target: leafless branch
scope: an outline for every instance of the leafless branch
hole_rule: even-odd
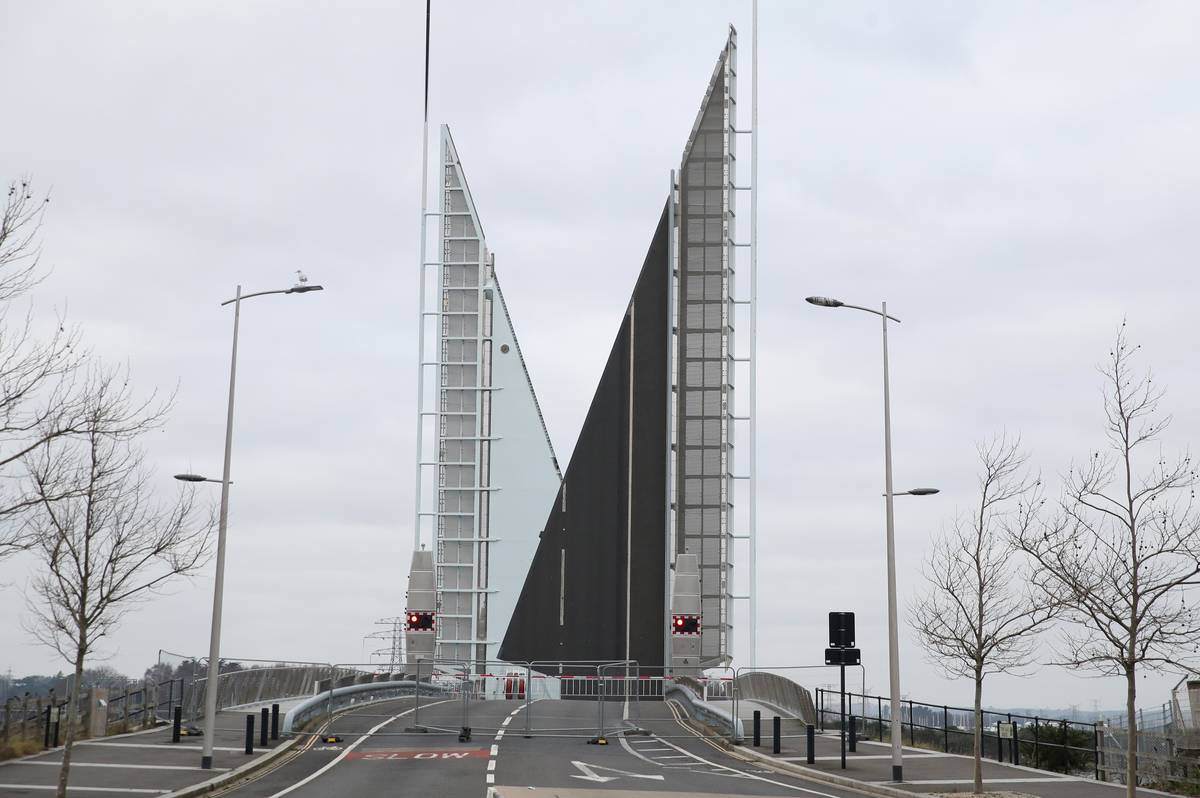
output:
[[[1154,383],[1151,373],[1136,371],[1132,361],[1141,346],[1130,346],[1123,322],[1105,362],[1099,368],[1105,384],[1103,395],[1106,447],[1069,467],[1056,515],[1039,529],[1025,529],[1013,540],[1036,564],[1033,582],[1042,595],[1063,600],[1073,626],[1064,633],[1059,652],[1060,664],[1126,677],[1129,744],[1136,740],[1136,675],[1139,669],[1190,668],[1200,643],[1200,614],[1188,601],[1187,588],[1200,582],[1200,517],[1194,504],[1198,474],[1188,454],[1168,458],[1158,441],[1172,419],[1159,410],[1166,392]],[[1136,759],[1129,756],[1126,784],[1130,797],[1136,784]]]

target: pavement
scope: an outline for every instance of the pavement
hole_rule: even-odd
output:
[[[205,781],[262,758],[283,741],[273,741],[264,749],[259,746],[258,723],[262,721],[256,709],[219,713],[214,744],[214,767],[209,770],[199,768],[202,748],[201,737],[182,737],[180,743],[172,744],[170,726],[94,740],[79,741],[73,748],[68,795],[162,795]],[[34,756],[0,762],[0,798],[15,796],[44,796],[56,787],[63,751],[61,747]],[[244,754],[245,718],[249,711],[256,715],[254,755]]]
[[[762,745],[756,749],[751,745],[751,725],[746,725],[747,744],[742,749],[749,749],[759,762],[778,762],[794,772],[816,772],[828,776],[849,778],[873,786],[881,786],[919,794],[969,791],[973,789],[973,761],[971,757],[905,746],[903,750],[904,783],[891,782],[891,746],[886,743],[858,740],[856,753],[847,751],[847,768],[840,768],[840,738],[836,732],[816,735],[814,764],[806,764],[805,737],[799,734],[782,737],[780,755],[772,754],[770,715],[764,711]],[[984,788],[1050,798],[1119,798],[1125,794],[1123,784],[1098,782],[1093,779],[983,760]],[[1168,795],[1155,790],[1139,789],[1136,794],[1141,798]]]

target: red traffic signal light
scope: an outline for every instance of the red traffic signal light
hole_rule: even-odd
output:
[[[435,614],[433,611],[421,610],[411,610],[406,613],[406,627],[407,631],[433,631],[435,624]]]
[[[690,614],[678,614],[672,615],[671,630],[672,634],[677,635],[699,635],[701,632],[701,616]]]

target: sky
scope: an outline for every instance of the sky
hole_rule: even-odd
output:
[[[797,666],[821,663],[828,610],[855,610],[868,690],[887,690],[880,336],[873,316],[806,306],[811,293],[887,308],[903,321],[890,334],[896,488],[936,485],[938,496],[896,500],[899,591],[905,605],[919,588],[930,536],[975,501],[975,443],[1001,431],[1020,435],[1048,485],[1102,443],[1101,379],[1096,370],[1123,319],[1175,416],[1166,451],[1200,440],[1196,337],[1188,320],[1200,284],[1195,261],[1200,228],[1199,6],[1186,2],[761,2],[759,129],[759,664]],[[53,195],[42,236],[47,278],[31,296],[39,319],[64,310],[102,358],[129,366],[140,391],[179,388],[170,422],[146,442],[166,498],[180,470],[220,475],[232,318],[219,304],[235,292],[288,287],[302,268],[324,293],[259,299],[243,308],[222,651],[234,658],[366,662],[376,620],[401,612],[411,546],[424,4],[419,2],[5,2],[0,8],[0,178],[30,176]],[[451,124],[555,449],[567,462],[729,23],[739,29],[741,122],[749,127],[750,0],[580,3],[441,1],[434,4],[429,119]],[[131,613],[105,650],[109,664],[136,675],[164,650],[199,657],[207,650],[212,567]],[[1124,683],[1044,665],[988,681],[984,701],[995,706],[1119,707]],[[66,668],[21,628],[31,557],[0,563],[0,669],[20,674]],[[902,693],[915,699],[969,704],[971,685],[945,678],[902,626]],[[1162,704],[1178,675],[1141,679],[1141,704]],[[834,677],[797,671],[811,687]]]

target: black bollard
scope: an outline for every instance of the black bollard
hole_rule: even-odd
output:
[[[761,744],[761,712],[758,710],[754,710],[753,715],[753,746],[758,748]]]
[[[271,711],[271,737],[274,741],[279,739],[279,704],[272,704]]]
[[[779,716],[773,716],[773,753],[778,755],[781,751],[781,720]]]
[[[269,731],[268,727],[270,710],[264,706],[261,710],[261,725],[260,730],[259,745],[264,748],[268,746],[268,737]]]
[[[47,707],[45,711],[45,722],[44,739],[43,748],[50,748],[51,719],[51,707]]]
[[[246,714],[245,748],[244,751],[246,755],[252,755],[254,751],[254,734],[255,716],[252,714]]]
[[[851,714],[849,718],[849,727],[848,750],[851,752],[856,752],[857,719],[855,715]]]
[[[176,743],[180,742],[181,734],[182,712],[182,706],[178,705],[173,708],[172,741],[172,743]]]
[[[806,724],[806,758],[807,764],[814,764],[815,760],[815,727],[811,724]]]

